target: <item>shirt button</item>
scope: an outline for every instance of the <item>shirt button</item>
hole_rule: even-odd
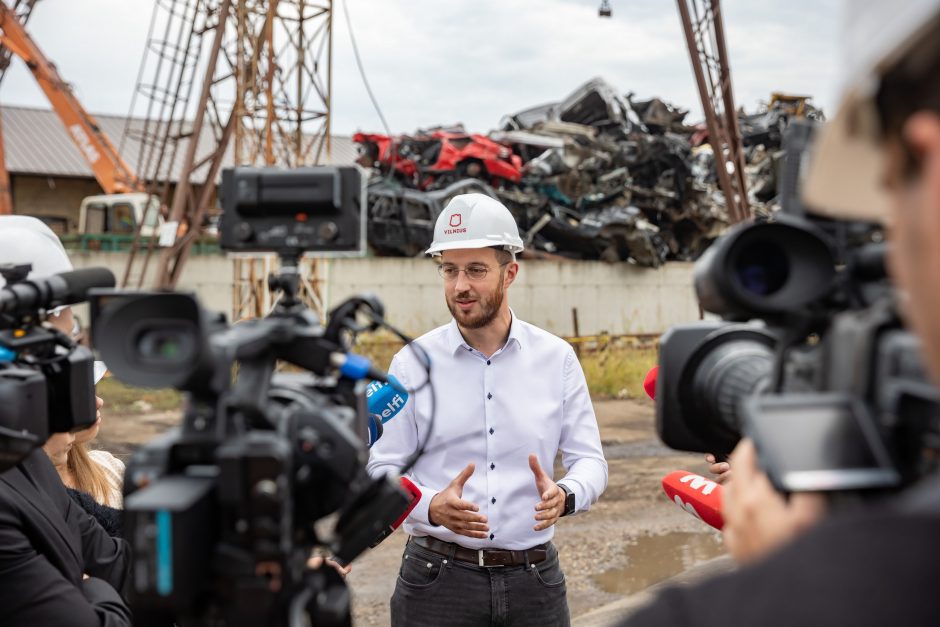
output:
[[[489,434],[493,435],[492,434],[494,433],[494,429],[492,428],[489,429]]]
[[[495,535],[491,533],[489,537],[491,541],[492,540],[495,538]]]
[[[486,364],[489,365],[491,364],[491,361],[489,360],[487,360]]]
[[[493,463],[490,464],[490,469],[493,470],[495,469],[495,464]]]
[[[488,400],[492,398],[492,393],[488,393],[487,396],[487,398]]]
[[[494,504],[495,504],[496,500],[495,497],[492,497],[491,499],[491,503]]]

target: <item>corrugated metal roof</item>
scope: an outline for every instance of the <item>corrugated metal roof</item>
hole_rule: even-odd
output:
[[[9,173],[94,178],[93,172],[53,110],[3,105],[0,109],[2,115],[6,165]],[[146,134],[159,134],[161,127],[152,123],[148,126],[144,119],[132,118],[129,125],[126,117],[92,114],[100,127],[120,151],[123,158],[138,176],[145,177],[152,173],[143,171],[147,155],[141,153],[142,137]],[[349,136],[334,135],[331,139],[332,158],[327,162],[339,165],[351,165],[357,157],[357,149]],[[185,138],[179,141],[172,168],[172,181],[178,182],[189,139]],[[211,129],[204,128],[200,138],[197,155],[202,156],[209,152],[216,141]],[[203,181],[208,167],[206,164],[194,173],[192,180],[198,183]],[[230,144],[222,167],[234,166],[232,156],[233,148]],[[163,166],[160,178],[165,178],[167,166]],[[184,134],[189,133],[188,122],[183,127]]]

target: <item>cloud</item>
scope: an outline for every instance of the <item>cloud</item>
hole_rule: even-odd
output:
[[[701,119],[700,105],[675,4],[664,0],[613,1],[613,19],[597,17],[598,0],[380,0],[348,0],[351,18],[368,78],[393,131],[405,132],[433,124],[464,122],[470,130],[485,131],[496,126],[503,114],[561,99],[590,77],[602,76],[620,90],[635,92],[639,98],[659,96],[692,110],[690,118]],[[737,102],[750,109],[775,90],[809,93],[828,108],[833,105],[836,58],[836,1],[791,0],[786,3],[757,3],[746,0],[725,0],[723,6]],[[37,5],[28,28],[65,79],[72,83],[81,102],[92,112],[125,114],[129,107],[154,4],[152,0],[47,0]],[[333,129],[338,133],[382,129],[356,68],[340,1],[334,4]],[[2,103],[49,106],[23,65],[15,60],[0,90]]]

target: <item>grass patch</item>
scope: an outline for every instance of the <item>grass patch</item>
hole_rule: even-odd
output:
[[[404,345],[398,338],[387,332],[380,332],[365,336],[360,336],[352,349],[352,351],[368,358],[377,367],[383,370],[387,370],[391,363],[392,359],[395,355]]]
[[[623,343],[619,342],[602,342],[583,347],[580,360],[591,395],[595,398],[646,398],[642,385],[645,377],[650,368],[657,363],[657,349],[655,345]],[[113,377],[108,377],[97,385],[97,394],[103,398],[109,410],[127,413],[145,413],[149,411],[171,411],[181,408],[182,394],[176,390],[139,388],[125,384]],[[387,369],[393,357],[404,346],[395,336],[379,334],[361,338],[353,349],[357,353],[367,357],[380,369]]]
[[[96,394],[104,399],[106,410],[127,413],[145,413],[149,411],[168,411],[180,409],[182,401],[182,395],[179,391],[169,388],[161,389],[139,388],[124,383],[113,377],[107,377],[96,385]]]
[[[607,345],[609,346],[583,353],[580,359],[591,395],[596,398],[647,398],[643,389],[643,381],[650,368],[657,364],[658,352],[656,346]]]
[[[652,343],[638,344],[618,338],[606,341],[600,340],[590,345],[583,346],[580,360],[591,395],[596,398],[647,398],[643,389],[643,382],[648,370],[658,362],[658,347]],[[404,345],[391,335],[385,336],[380,335],[361,337],[354,351],[369,358],[378,368],[387,369],[393,357]]]

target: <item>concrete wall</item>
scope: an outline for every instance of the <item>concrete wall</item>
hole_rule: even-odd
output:
[[[657,334],[674,324],[698,319],[698,308],[691,285],[691,264],[673,263],[659,269],[643,269],[627,264],[609,264],[594,262],[523,261],[519,278],[509,291],[510,303],[518,316],[558,335],[574,335],[572,309],[577,308],[580,335],[592,335],[604,332],[615,334]],[[387,317],[406,332],[418,334],[448,321],[450,317],[443,300],[441,280],[431,260],[398,258],[332,259],[320,265],[325,282],[324,297],[329,307],[356,293],[371,292],[378,294],[385,304]],[[223,256],[194,256],[189,259],[178,288],[197,292],[205,307],[230,313],[232,294],[232,262]],[[112,268],[120,281],[126,259],[123,253],[72,252],[73,262],[77,268],[102,265]]]
[[[509,302],[519,317],[558,335],[574,335],[572,309],[577,308],[580,335],[594,335],[605,331],[614,334],[660,333],[673,324],[698,319],[698,308],[691,285],[691,265],[677,263],[655,270],[641,269],[629,264],[608,264],[597,262],[528,261],[522,263],[518,279],[509,290]],[[330,302],[337,303],[356,292],[369,291],[377,293],[384,301],[389,319],[411,331],[427,330],[446,322],[451,318],[444,302],[441,280],[432,262],[424,259],[377,259],[333,260],[327,270]]]

